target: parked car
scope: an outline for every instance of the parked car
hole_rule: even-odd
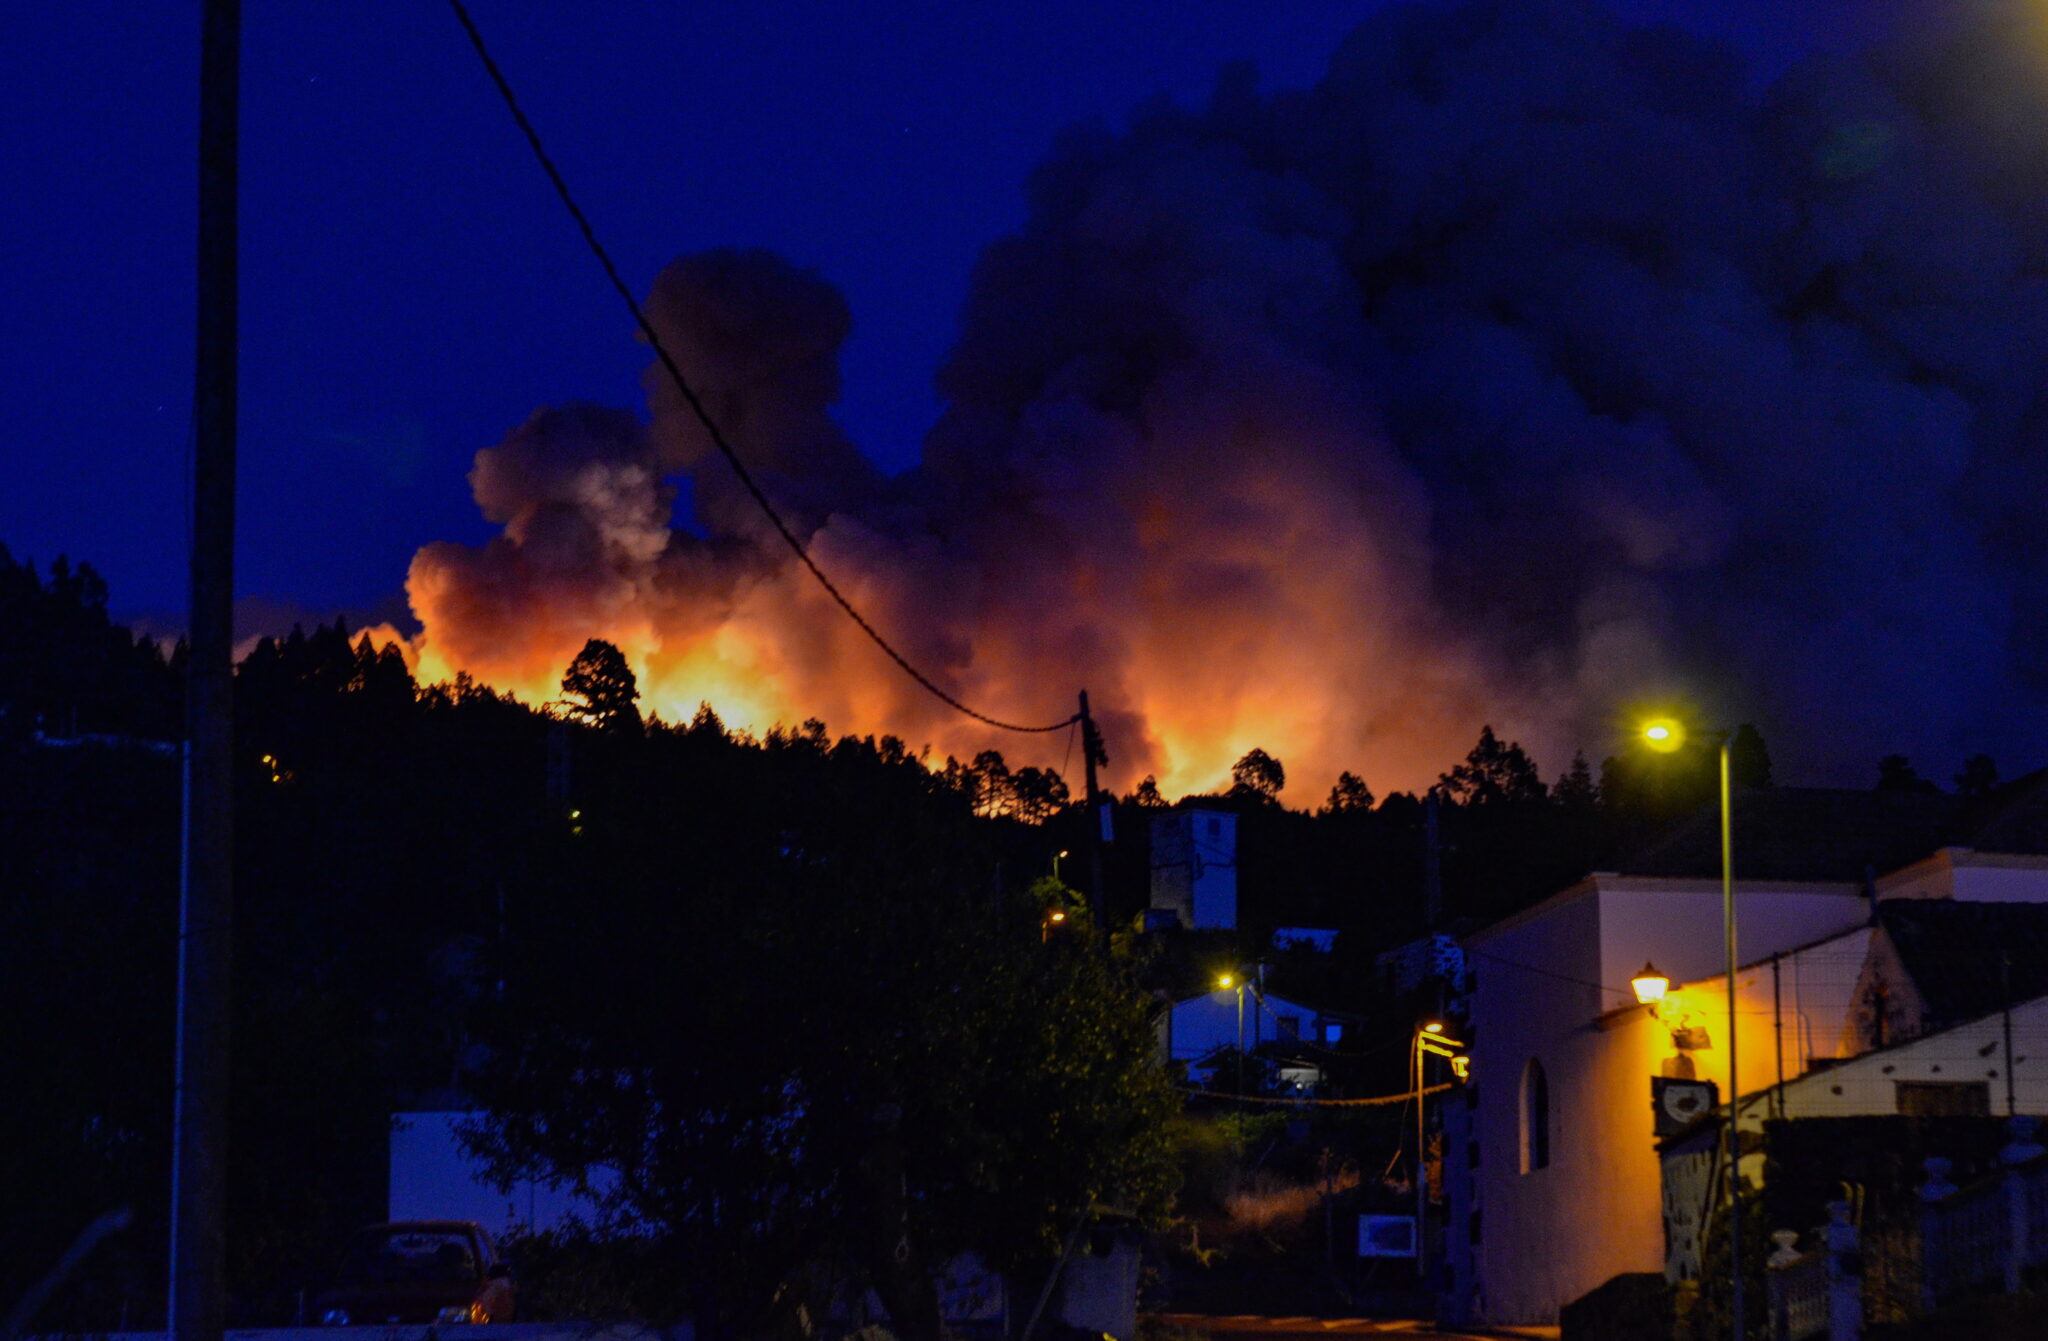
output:
[[[508,1264],[500,1257],[488,1233],[474,1221],[397,1221],[361,1229],[343,1259],[332,1286],[317,1297],[314,1314],[325,1325],[458,1324],[505,1322],[513,1318],[515,1291]]]

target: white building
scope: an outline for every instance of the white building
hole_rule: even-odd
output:
[[[1151,823],[1150,908],[1174,914],[1183,927],[1202,929],[1235,929],[1237,922],[1237,816],[1229,811],[1186,806],[1156,816]]]
[[[1162,1053],[1168,1058],[1196,1068],[1224,1050],[1237,1048],[1241,1037],[1243,1051],[1249,1054],[1268,1043],[1312,1045],[1317,1048],[1333,1048],[1343,1038],[1343,1021],[1313,1007],[1270,994],[1251,982],[1240,988],[1220,989],[1177,1002],[1163,1018]],[[1320,1080],[1299,1066],[1292,1068],[1294,1081],[1311,1085]]]
[[[1473,1085],[1447,1115],[1447,1224],[1443,1286],[1447,1314],[1499,1323],[1552,1324],[1564,1305],[1619,1275],[1666,1270],[1666,1214],[1650,1101],[1651,1077],[1691,1074],[1729,1094],[1721,893],[1719,880],[1600,874],[1466,939],[1474,985],[1468,1025]],[[1960,1023],[1914,993],[1913,946],[1899,947],[1874,924],[1876,912],[1895,900],[2048,904],[2048,858],[1946,849],[1871,882],[1743,880],[1737,882],[1739,1093],[1758,1124],[1780,1081],[1807,1106],[1853,1084],[1843,1062],[1906,1033]],[[1629,980],[1649,962],[1677,983],[1671,999],[1656,1012],[1635,1002]],[[1972,963],[1953,966],[1964,982],[1998,976],[1980,950]],[[1762,1156],[1745,1154],[1744,1174],[1760,1182]],[[1896,1085],[1859,1102],[1896,1101]],[[1698,1227],[1673,1223],[1674,1241]],[[1936,995],[1958,998],[1953,984]]]

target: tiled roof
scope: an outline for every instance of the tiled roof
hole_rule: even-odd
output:
[[[1732,797],[1734,870],[1738,879],[1853,881],[1894,871],[1950,845],[2006,853],[2048,854],[2048,770],[2040,770],[1973,799],[1949,794],[1788,787],[1738,792]],[[1720,875],[1719,806],[1711,805],[1626,855],[1618,865],[1619,874],[1709,877]]]
[[[1942,845],[1963,802],[1944,794],[1899,793],[1787,787],[1733,794],[1733,868],[1738,879],[1761,879],[1854,881],[1863,879],[1867,872],[1884,873],[1926,856]],[[1620,874],[1718,877],[1721,857],[1718,806],[1710,806],[1622,858]]]
[[[1991,1014],[2009,1004],[2048,994],[2048,904],[1965,902],[1936,899],[1892,899],[1879,904],[1878,919],[1925,1004],[1932,1025],[1938,1028]]]

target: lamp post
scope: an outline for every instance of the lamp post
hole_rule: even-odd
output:
[[[1243,1008],[1244,998],[1244,983],[1242,977],[1227,973],[1218,978],[1218,986],[1225,990],[1236,989],[1236,1048],[1237,1094],[1244,1094]]]
[[[1061,849],[1056,852],[1053,859],[1052,868],[1053,877],[1057,882],[1060,878],[1060,861],[1070,855],[1069,850]]]
[[[1418,1285],[1427,1285],[1425,1230],[1427,1209],[1426,1137],[1425,1111],[1426,1085],[1426,1057],[1436,1055],[1452,1060],[1455,1069],[1464,1045],[1446,1036],[1445,1027],[1440,1021],[1430,1020],[1422,1024],[1415,1033],[1413,1059],[1414,1066],[1417,1143],[1415,1172],[1416,1192],[1415,1239]]]
[[[1743,1341],[1745,1329],[1741,1234],[1738,1109],[1737,966],[1736,917],[1732,879],[1732,840],[1729,736],[1718,732],[1719,796],[1723,926],[1725,947],[1728,1050],[1728,1083],[1726,1133],[1726,1152],[1731,1288],[1731,1334],[1735,1341]],[[1673,753],[1683,746],[1686,734],[1682,724],[1671,718],[1652,720],[1642,730],[1646,745],[1658,753]]]

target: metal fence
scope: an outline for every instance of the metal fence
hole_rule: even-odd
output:
[[[1960,1188],[1948,1180],[1951,1162],[1940,1157],[1925,1160],[1926,1179],[1917,1189],[1918,1211],[1880,1213],[1865,1227],[1852,1223],[1850,1202],[1831,1202],[1822,1242],[1800,1253],[1797,1234],[1781,1230],[1779,1251],[1771,1259],[1768,1275],[1772,1341],[1860,1337],[1864,1322],[1897,1323],[1923,1316],[1949,1302],[1974,1295],[2018,1292],[2025,1272],[2048,1265],[2048,1150],[2033,1140],[2039,1123],[2031,1117],[2011,1118],[2008,1143],[1999,1153],[2001,1171]]]

